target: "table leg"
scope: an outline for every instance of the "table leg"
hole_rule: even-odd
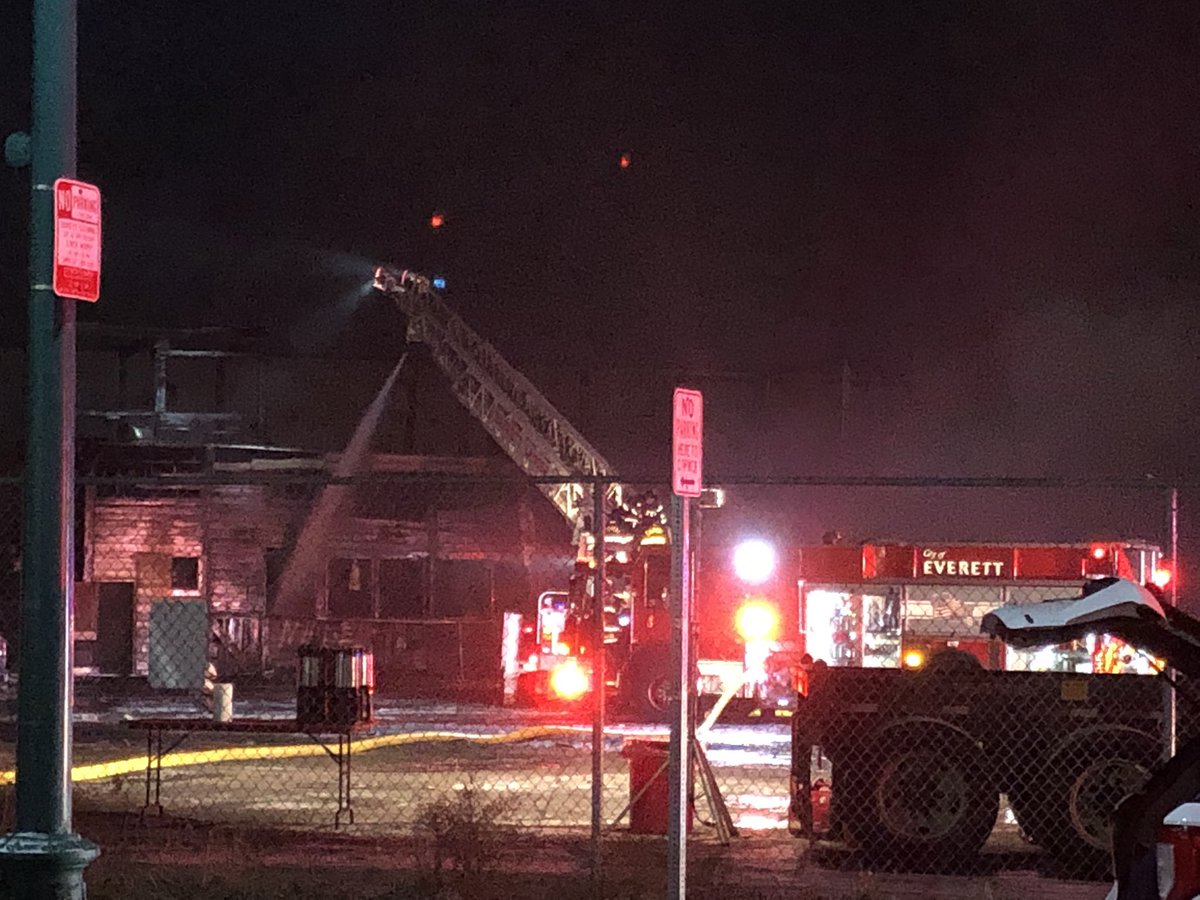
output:
[[[349,815],[349,820],[350,824],[354,824],[354,815],[351,798],[352,780],[352,734],[348,731],[346,735],[346,768],[345,766],[346,778],[345,792],[346,800],[346,810]]]
[[[145,795],[144,804],[141,811],[144,816],[150,805],[152,773],[153,753],[152,733],[150,729],[147,729],[146,763],[145,784]]]
[[[354,816],[351,797],[351,781],[352,737],[350,733],[338,734],[338,750],[335,758],[338,768],[338,809],[335,815],[335,828],[340,827],[343,814],[345,814],[349,824],[354,824]]]
[[[163,753],[162,742],[162,729],[157,730],[156,754],[155,777],[155,805],[157,806],[160,816],[162,812],[161,797],[161,773]]]
[[[140,814],[144,818],[150,810],[154,810],[160,817],[163,813],[161,802],[161,783],[162,737],[161,729],[149,728],[147,732],[147,761],[145,791],[145,801]],[[153,804],[150,796],[153,782]]]

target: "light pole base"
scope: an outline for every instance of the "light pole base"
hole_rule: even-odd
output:
[[[77,834],[49,834],[33,832],[17,832],[0,836],[0,896],[17,900],[85,900],[87,892],[82,870],[101,852],[96,845]]]

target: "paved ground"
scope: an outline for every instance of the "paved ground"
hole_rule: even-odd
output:
[[[528,882],[523,889],[529,897],[547,874],[591,897],[591,847],[585,837],[591,818],[590,729],[563,716],[476,706],[396,701],[379,703],[379,734],[388,740],[353,757],[355,826],[334,833],[332,822],[337,805],[337,769],[319,747],[308,745],[309,756],[280,756],[270,748],[306,743],[300,735],[268,738],[194,734],[169,760],[189,751],[224,747],[247,758],[219,758],[163,771],[163,801],[169,817],[142,822],[137,815],[144,801],[144,738],[119,723],[129,716],[197,714],[191,698],[84,693],[77,725],[76,763],[127,759],[126,771],[76,785],[81,830],[106,849],[96,871],[104,888],[95,896],[136,897],[136,873],[159,885],[178,885],[146,896],[313,897],[417,896],[429,884],[430,823],[468,791],[503,845],[484,860],[483,869]],[[988,846],[969,876],[868,872],[852,854],[832,848],[813,849],[785,834],[790,746],[787,726],[764,726],[724,725],[715,730],[708,754],[740,835],[725,848],[701,825],[692,843],[692,896],[707,898],[950,898],[1103,898],[1106,885],[1058,878],[1003,812]],[[662,729],[617,725],[606,736],[603,821],[616,827],[605,839],[605,897],[661,896],[665,863],[663,839],[632,836],[620,814],[629,801],[629,764],[619,751],[627,737],[662,735]],[[241,698],[237,715],[287,717],[293,708],[285,693]],[[481,876],[453,887],[463,898],[519,896],[510,884]],[[549,723],[560,730],[540,739],[493,743],[490,738]],[[404,741],[415,731],[486,737],[488,741]],[[11,738],[0,745],[0,764],[11,765]],[[209,887],[192,895],[186,890],[198,884]],[[342,866],[355,870],[341,879]]]

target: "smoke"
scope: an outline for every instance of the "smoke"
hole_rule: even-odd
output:
[[[193,220],[162,217],[117,197],[107,198],[110,224],[106,225],[105,293],[121,301],[87,313],[103,313],[107,320],[120,319],[169,327],[218,326],[260,330],[270,343],[286,344],[295,340],[295,348],[308,352],[325,349],[349,323],[368,293],[375,264],[364,256],[303,241],[215,228]]]
[[[314,306],[293,325],[289,332],[289,343],[296,350],[306,353],[317,353],[331,348],[337,338],[347,327],[360,305],[372,292],[372,283],[368,280],[355,287],[348,288],[331,302]]]

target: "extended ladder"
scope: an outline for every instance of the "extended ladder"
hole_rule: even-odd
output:
[[[562,415],[538,389],[444,303],[427,278],[409,271],[378,267],[375,272],[374,287],[391,298],[408,319],[408,340],[423,342],[448,378],[454,396],[482,425],[523,472],[534,477],[606,476],[614,474],[611,465]],[[592,485],[567,482],[542,484],[537,485],[578,532],[591,509]],[[606,485],[606,513],[621,506],[621,486]]]

